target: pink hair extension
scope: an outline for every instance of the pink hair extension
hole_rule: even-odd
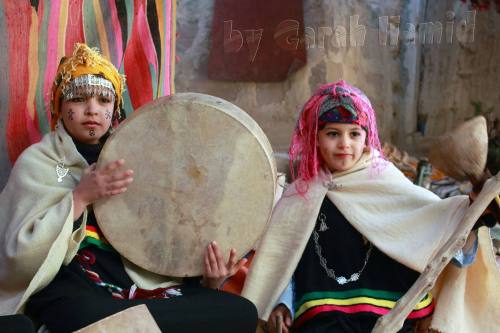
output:
[[[357,117],[360,119],[366,119],[365,123],[360,124],[367,132],[367,144],[373,156],[375,151],[379,151],[381,159],[373,159],[372,167],[376,167],[383,158],[382,151],[377,129],[375,113],[367,96],[359,89],[348,84],[344,80],[327,84],[320,87],[310,98],[305,104],[299,115],[296,127],[294,131],[289,149],[291,175],[293,180],[299,179],[305,183],[317,176],[319,169],[323,163],[322,159],[317,149],[317,136],[319,124],[319,111],[324,102],[328,99],[334,99],[349,96],[358,115],[361,113],[367,117]],[[307,184],[302,186],[296,190],[303,195],[307,190]],[[344,92],[341,97],[335,88],[341,86]],[[297,163],[297,174],[295,174],[294,163]]]

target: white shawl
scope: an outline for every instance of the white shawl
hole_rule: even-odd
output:
[[[308,190],[305,198],[297,193],[295,183],[289,186],[275,208],[268,229],[262,239],[243,289],[242,295],[252,301],[257,307],[260,318],[266,320],[279,296],[291,278],[315,225],[317,216],[325,195],[333,202],[352,225],[382,251],[395,260],[421,273],[431,257],[446,241],[460,221],[469,203],[468,196],[458,196],[442,200],[431,192],[412,184],[392,163],[376,168],[370,168],[371,160],[369,154],[365,154],[355,166],[348,171],[332,175],[322,171],[318,177],[306,184]]]
[[[29,296],[47,286],[57,273],[62,264],[67,265],[75,255],[85,235],[87,211],[84,212],[82,225],[73,232],[73,199],[72,192],[88,164],[77,150],[71,138],[60,122],[56,130],[44,136],[42,141],[27,148],[16,161],[8,181],[0,196],[0,316],[21,312]],[[141,288],[153,288],[170,285],[168,278],[147,272],[124,260],[125,268],[134,282]],[[55,168],[59,162],[69,169],[69,173],[59,183]]]
[[[81,174],[87,163],[77,151],[71,139],[60,124],[57,131],[47,134],[42,141],[27,148],[16,161],[8,181],[0,196],[0,233],[2,237],[0,241],[0,313],[3,315],[17,312],[30,295],[49,283],[53,278],[63,263],[68,264],[76,253],[79,243],[84,236],[84,228],[86,220],[86,213],[82,226],[73,234],[73,202],[72,191],[78,182]],[[58,163],[64,163],[70,170],[68,175],[59,183],[55,168]]]

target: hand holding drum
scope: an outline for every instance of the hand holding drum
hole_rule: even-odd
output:
[[[230,249],[234,248],[238,256],[242,256],[251,250],[262,233],[270,217],[274,201],[277,174],[270,144],[263,132],[254,120],[243,111],[234,105],[216,97],[193,93],[182,93],[156,100],[142,107],[131,115],[108,139],[101,153],[97,167],[122,158],[126,161],[126,168],[134,170],[134,179],[125,193],[100,199],[94,205],[95,214],[99,225],[105,236],[120,254],[137,265],[149,271],[164,275],[181,277],[202,275],[205,266],[204,255],[208,245],[215,239],[225,264],[238,259],[230,257]]]

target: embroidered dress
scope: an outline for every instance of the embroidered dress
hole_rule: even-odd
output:
[[[325,198],[321,207],[316,225],[294,274],[295,291],[294,304],[295,313],[294,330],[308,332],[321,326],[322,321],[329,322],[324,331],[347,332],[370,332],[379,316],[389,312],[396,302],[411,286],[420,274],[410,269],[388,257],[367,241],[345,218],[329,199]],[[426,317],[432,313],[434,305],[432,297],[429,293],[417,305],[410,315],[402,330],[411,329],[414,320]]]

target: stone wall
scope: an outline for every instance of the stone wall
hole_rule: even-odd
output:
[[[458,1],[446,0],[448,1],[429,2],[425,11],[425,21],[434,24],[435,36],[439,36],[439,22],[442,26],[442,33],[441,40],[425,43],[422,49],[421,64],[422,70],[418,101],[418,117],[420,121],[420,125],[425,131],[426,138],[422,139],[416,136],[415,144],[425,149],[432,137],[440,134],[451,129],[474,114],[473,101],[482,103],[484,110],[494,106],[494,117],[500,118],[500,14],[493,9],[487,11],[471,12]]]
[[[213,1],[179,0],[177,10],[177,30],[179,34],[177,42],[177,57],[175,84],[176,92],[190,91],[211,94],[225,99],[237,105],[249,113],[261,126],[269,138],[275,150],[283,150],[287,148],[297,114],[303,104],[315,89],[322,84],[342,78],[355,85],[359,86],[370,96],[378,114],[382,136],[391,138],[391,129],[397,126],[393,115],[392,90],[393,77],[397,75],[398,61],[393,47],[379,45],[378,28],[378,17],[380,13],[395,15],[400,12],[401,5],[399,0],[385,1],[381,6],[374,1],[369,5],[363,5],[364,1],[337,1],[333,2],[304,0],[305,33],[308,46],[307,64],[282,82],[231,82],[215,81],[207,79],[207,62],[211,39]],[[350,22],[360,30],[352,33],[352,44],[350,38]],[[348,34],[335,38],[335,31],[342,31],[343,26]],[[203,15],[192,15],[193,12],[203,12]],[[359,16],[357,26],[355,14]]]
[[[178,42],[175,84],[177,92],[200,92],[222,97],[244,109],[258,122],[268,136],[275,150],[286,150],[298,111],[314,90],[321,84],[342,79],[360,87],[370,98],[376,110],[381,138],[409,151],[424,154],[430,138],[458,124],[473,113],[469,100],[476,98],[488,105],[496,105],[500,99],[499,80],[499,14],[493,10],[476,13],[474,41],[467,40],[467,26],[460,28],[469,7],[458,0],[434,1],[414,0],[364,1],[348,0],[330,1],[304,0],[305,35],[308,46],[307,64],[282,82],[227,82],[208,80],[207,75],[207,62],[211,40],[213,1],[178,0],[177,11]],[[431,41],[429,22],[441,23],[443,30],[441,42]],[[446,42],[446,27],[448,22],[455,22],[454,38],[450,43]],[[427,121],[417,124],[417,116]],[[424,126],[426,138],[422,136]]]

